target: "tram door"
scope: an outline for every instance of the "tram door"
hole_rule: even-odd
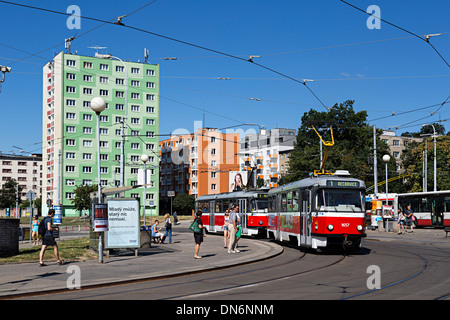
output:
[[[300,239],[301,245],[306,246],[311,246],[312,242],[311,229],[311,190],[302,190],[301,195],[301,205],[302,203],[300,217],[301,222]]]
[[[445,200],[442,198],[434,198],[436,199],[431,199],[431,217],[432,225],[435,227],[440,227],[444,225],[444,214],[445,208],[444,210],[445,204]]]
[[[240,221],[242,229],[242,233],[244,234],[248,234],[248,229],[247,218],[248,220],[247,213],[247,199],[238,199],[239,213]]]
[[[215,212],[216,208],[215,207],[215,201],[213,200],[211,201],[209,201],[210,221],[209,224],[209,231],[214,232],[215,230]]]

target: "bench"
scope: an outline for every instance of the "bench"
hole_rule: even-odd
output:
[[[446,226],[445,228],[444,226],[444,230],[446,233],[446,238],[447,236],[450,231],[450,226]]]

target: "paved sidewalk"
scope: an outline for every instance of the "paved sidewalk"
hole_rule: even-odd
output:
[[[81,289],[99,285],[104,285],[113,283],[172,276],[199,272],[243,264],[270,258],[282,253],[283,247],[273,242],[244,238],[239,241],[239,253],[229,255],[223,245],[223,236],[217,235],[208,235],[200,248],[201,259],[194,259],[194,241],[192,233],[188,228],[190,221],[183,221],[180,225],[174,226],[172,244],[152,244],[151,248],[139,250],[139,257],[134,257],[134,251],[122,251],[115,255],[113,253],[108,259],[105,254],[104,264],[99,264],[97,260],[82,262],[69,262],[61,266],[56,265],[51,248],[46,252],[47,262],[47,267],[39,267],[37,262],[32,263],[10,264],[0,265],[0,299],[10,297],[57,290],[66,290],[68,278],[72,276],[71,268],[79,267],[81,278]],[[418,245],[450,246],[450,236],[445,238],[445,232],[441,229],[415,229],[413,233],[402,235],[391,232],[381,232],[377,230],[368,230],[366,241],[384,241],[400,243],[414,243]],[[20,247],[30,246],[30,244],[23,242]]]
[[[67,281],[73,274],[70,268],[79,267],[81,278],[81,289],[98,285],[169,276],[198,272],[238,265],[270,258],[282,253],[283,247],[275,243],[246,238],[239,239],[239,253],[229,255],[223,245],[223,236],[215,235],[208,235],[200,248],[200,255],[203,259],[194,259],[194,240],[192,232],[188,230],[189,222],[183,220],[180,225],[173,226],[173,244],[152,244],[152,248],[140,249],[138,258],[134,256],[134,251],[121,250],[117,255],[112,254],[108,259],[105,255],[103,264],[99,264],[98,260],[83,262],[68,262],[62,266],[56,265],[51,247],[46,252],[47,266],[39,267],[37,262],[32,263],[10,264],[0,265],[0,298],[57,290],[67,290]],[[30,245],[24,242],[21,247]],[[64,251],[60,254],[64,259]]]

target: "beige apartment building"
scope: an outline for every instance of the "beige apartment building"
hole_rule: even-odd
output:
[[[396,136],[396,132],[391,130],[385,130],[379,138],[388,145],[390,150],[391,155],[395,158],[397,165],[397,170],[400,174],[402,170],[401,167],[401,156],[406,149],[408,144],[414,141],[421,142],[422,138],[405,137],[401,136]]]

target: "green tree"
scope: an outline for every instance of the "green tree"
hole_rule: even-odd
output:
[[[75,195],[74,199],[72,199],[72,202],[74,206],[74,209],[80,212],[85,209],[89,210],[91,207],[91,202],[90,193],[98,190],[98,186],[96,185],[88,186],[90,185],[78,185],[74,191]]]
[[[405,185],[408,192],[418,192],[423,191],[423,152],[425,149],[425,141],[421,142],[413,142],[408,145],[406,151],[402,156],[403,163],[403,167],[409,175],[406,179]],[[441,136],[436,138],[436,148],[437,154],[436,158],[437,168],[437,190],[450,190],[450,153],[447,151],[450,150],[450,136]],[[427,181],[428,191],[432,191],[434,183],[434,143],[433,138],[429,137],[427,143]]]
[[[3,186],[0,191],[0,208],[10,208],[14,206],[15,206],[16,200],[16,187],[18,184],[16,180],[14,179],[9,179]],[[19,205],[21,202],[21,197],[20,195],[22,191],[22,187],[18,186],[18,191],[19,195],[18,200]]]
[[[320,169],[320,139],[312,128],[312,124],[317,130],[321,128],[326,131],[319,131],[324,141],[331,141],[330,125],[332,126],[335,145],[331,147],[324,169],[332,171],[339,170],[348,170],[355,177],[364,181],[368,187],[373,185],[373,129],[366,121],[367,115],[366,111],[355,112],[353,108],[354,101],[348,100],[340,104],[336,104],[327,112],[322,112],[312,109],[301,117],[301,125],[298,130],[297,139],[290,157],[289,168],[289,173],[280,183],[286,183],[307,177],[312,171]],[[389,147],[378,138],[382,131],[377,129],[377,160],[378,182],[385,180],[385,167],[382,158],[384,154],[389,154]],[[389,173],[396,172],[395,160],[392,156],[388,166]],[[397,184],[389,184],[390,189]],[[323,146],[324,156],[327,148]]]
[[[194,208],[195,210],[195,197],[191,195],[185,194],[178,194],[173,200],[173,208],[180,213],[187,213],[189,214]]]

